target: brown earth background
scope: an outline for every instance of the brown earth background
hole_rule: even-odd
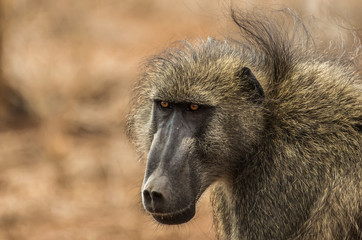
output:
[[[196,217],[189,223],[179,226],[169,227],[157,225],[142,209],[139,192],[143,176],[144,164],[138,161],[132,146],[128,142],[124,133],[125,122],[132,85],[137,78],[140,64],[148,56],[177,40],[183,39],[194,40],[211,36],[218,38],[234,35],[237,31],[227,15],[231,2],[223,0],[84,0],[80,1],[68,0],[55,1],[43,0],[1,0],[1,64],[0,87],[0,239],[19,240],[26,239],[33,240],[87,240],[196,239],[215,239],[208,193],[204,194],[197,207]],[[258,8],[281,9],[287,7],[293,8],[307,18],[321,21],[323,28],[322,40],[328,44],[328,40],[340,36],[340,29],[362,29],[362,0],[250,1],[232,1],[233,5],[249,9]],[[357,38],[361,38],[361,32],[356,31]]]

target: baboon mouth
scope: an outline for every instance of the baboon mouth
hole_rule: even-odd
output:
[[[192,219],[194,217],[195,213],[195,205],[193,204],[188,207],[181,210],[170,213],[152,213],[152,217],[157,221],[162,224],[173,225],[185,223]]]

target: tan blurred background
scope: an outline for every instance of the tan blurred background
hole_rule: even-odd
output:
[[[195,219],[185,225],[173,227],[159,226],[142,211],[139,195],[144,166],[139,162],[132,147],[125,138],[124,127],[132,83],[136,80],[140,63],[148,56],[179,39],[192,40],[209,36],[221,38],[235,32],[228,16],[230,1],[222,0],[84,0],[80,1],[68,0],[55,1],[45,0],[1,0],[1,57],[0,94],[0,239],[18,240],[23,239],[49,240],[78,239],[90,240],[101,239],[119,239],[123,240],[150,239],[215,239],[207,193],[199,202]],[[362,29],[362,0],[356,0],[250,1],[233,1],[234,5],[244,8],[261,7],[279,9],[290,6],[308,17],[312,15],[325,22],[333,21],[340,25],[340,19],[347,23],[347,28],[353,26]],[[332,27],[327,32],[332,34],[339,34],[339,30]]]

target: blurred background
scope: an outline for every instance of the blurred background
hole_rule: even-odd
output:
[[[68,0],[55,1],[43,0],[0,0],[0,67],[0,239],[74,240],[119,239],[125,240],[152,239],[215,239],[208,193],[204,194],[198,205],[196,217],[187,225],[168,227],[157,225],[142,209],[139,193],[144,171],[143,163],[138,161],[132,146],[128,142],[124,133],[124,127],[132,85],[137,78],[140,64],[148,56],[156,53],[176,40],[187,39],[191,41],[209,36],[221,38],[238,32],[227,15],[230,5],[251,9],[255,7],[279,9],[287,7],[293,8],[307,18],[322,22],[326,42],[340,35],[340,29],[362,29],[362,1],[358,0],[242,1],[210,0],[84,0],[80,1]],[[361,32],[356,32],[357,38],[361,38]]]

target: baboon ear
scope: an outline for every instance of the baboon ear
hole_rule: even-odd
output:
[[[250,99],[251,100],[258,103],[262,102],[264,100],[265,96],[263,89],[259,82],[251,71],[248,67],[243,67],[237,74],[239,78],[243,81],[243,86],[244,86],[249,90],[251,94]]]

